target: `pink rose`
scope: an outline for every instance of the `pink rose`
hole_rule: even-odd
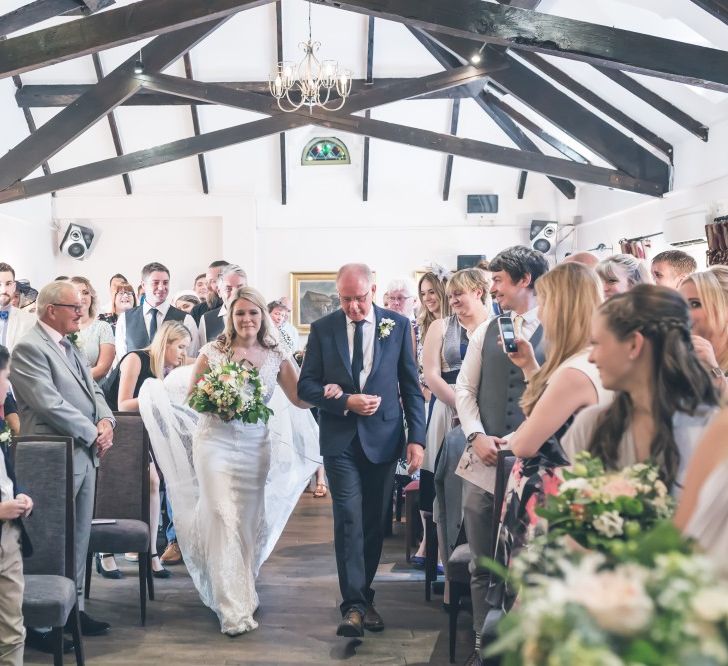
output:
[[[616,477],[610,481],[601,489],[603,494],[607,496],[611,499],[615,499],[618,497],[634,497],[637,495],[637,491],[634,485],[629,481],[621,477]]]

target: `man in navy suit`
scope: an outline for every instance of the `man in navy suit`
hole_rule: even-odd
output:
[[[362,264],[347,264],[338,271],[337,280],[341,309],[312,323],[298,388],[299,397],[319,408],[320,444],[332,496],[337,567],[342,600],[341,609],[343,620],[338,626],[337,636],[362,637],[365,629],[378,632],[384,628],[383,620],[374,607],[372,584],[380,560],[388,505],[391,500],[396,462],[407,442],[406,454],[410,474],[418,469],[423,459],[425,435],[424,399],[419,386],[411,336],[411,326],[408,318],[372,305],[376,287],[369,267]],[[343,390],[336,395],[323,388],[329,384],[337,384]],[[403,420],[403,407],[408,429],[406,440]]]

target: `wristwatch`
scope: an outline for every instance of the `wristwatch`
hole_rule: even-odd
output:
[[[470,443],[479,435],[483,434],[485,433],[475,432],[473,433],[471,433],[467,438],[467,442]]]
[[[720,367],[712,367],[709,371],[711,375],[717,379],[725,379],[725,375]]]

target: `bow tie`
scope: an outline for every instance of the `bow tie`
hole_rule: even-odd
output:
[[[2,320],[7,321],[9,317],[9,311],[0,311],[0,320]]]

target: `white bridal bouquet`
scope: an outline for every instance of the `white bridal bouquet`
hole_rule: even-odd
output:
[[[235,362],[228,362],[211,369],[199,379],[188,401],[191,408],[199,412],[215,414],[224,421],[239,420],[249,424],[255,424],[259,422],[267,423],[273,412],[263,401],[267,389],[262,382],[257,369]]]
[[[728,664],[728,585],[718,579],[710,563],[700,555],[674,551],[655,555],[650,565],[633,562],[619,563],[611,569],[604,554],[593,552],[577,557],[563,557],[558,564],[558,575],[530,577],[530,584],[521,589],[520,605],[501,621],[498,640],[489,646],[486,655],[501,655],[503,666],[720,666]]]

